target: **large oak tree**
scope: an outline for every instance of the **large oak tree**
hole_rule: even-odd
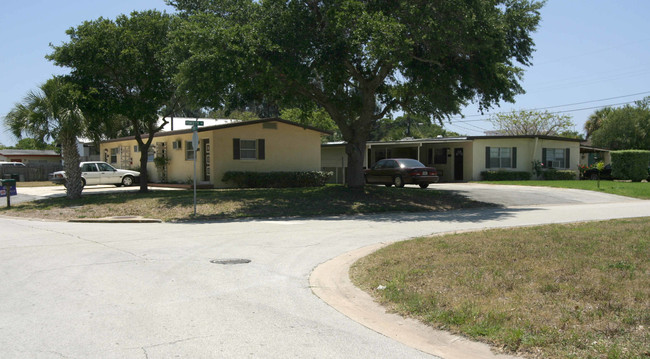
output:
[[[92,130],[102,129],[106,132],[115,132],[117,127],[126,125],[127,133],[134,135],[140,149],[140,166],[141,170],[140,191],[147,192],[147,169],[148,152],[155,134],[162,129],[166,122],[159,123],[159,114],[162,109],[172,112],[177,108],[178,98],[177,88],[172,80],[177,71],[174,61],[175,57],[167,53],[169,34],[176,24],[177,17],[151,10],[143,12],[134,12],[129,15],[120,15],[114,20],[100,18],[93,21],[87,21],[77,27],[68,30],[69,41],[58,46],[53,46],[54,52],[47,57],[57,64],[71,69],[71,77],[84,88],[85,95],[84,112],[89,117]]]
[[[362,186],[365,144],[376,121],[395,111],[401,110],[441,121],[451,115],[460,113],[461,107],[472,100],[483,110],[501,101],[511,101],[523,91],[519,83],[523,65],[529,65],[534,47],[531,35],[538,25],[542,3],[530,0],[262,0],[169,0],[170,4],[176,7],[188,20],[180,37],[184,43],[191,43],[190,57],[181,68],[181,81],[200,103],[216,106],[228,100],[233,93],[259,93],[284,103],[312,102],[325,109],[342,133],[348,156],[347,184],[352,187]]]

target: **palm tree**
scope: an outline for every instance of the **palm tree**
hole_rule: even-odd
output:
[[[584,127],[586,134],[586,138],[589,139],[593,133],[599,129],[602,125],[607,116],[611,113],[612,109],[610,107],[606,107],[596,111],[591,115],[589,117],[587,121],[585,122]]]
[[[81,172],[79,166],[80,158],[77,147],[77,137],[84,133],[84,118],[77,104],[79,94],[74,85],[64,77],[56,76],[39,86],[38,91],[30,91],[21,103],[16,104],[10,112],[4,118],[5,123],[16,137],[21,138],[24,133],[41,140],[50,138],[58,142],[61,146],[67,180],[66,191],[69,199],[80,198],[83,188],[81,177]]]

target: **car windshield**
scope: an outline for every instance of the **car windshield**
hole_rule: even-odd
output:
[[[412,168],[425,167],[422,163],[416,160],[410,159],[402,159],[397,161],[399,162],[401,168]]]

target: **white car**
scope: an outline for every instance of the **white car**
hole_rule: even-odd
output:
[[[117,169],[105,162],[95,161],[90,162],[81,162],[80,167],[82,171],[82,182],[83,186],[90,185],[100,185],[111,184],[117,186],[130,186],[139,181],[140,173],[136,171],[129,170]],[[49,178],[53,183],[65,185],[66,181],[65,171],[57,171],[49,175]]]

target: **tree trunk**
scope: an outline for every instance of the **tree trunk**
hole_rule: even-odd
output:
[[[349,141],[346,145],[345,150],[348,157],[348,162],[346,174],[346,182],[348,187],[353,188],[362,188],[365,184],[365,177],[363,171],[364,161],[366,149],[366,143],[365,139],[355,139],[353,143]]]
[[[62,152],[64,160],[64,167],[66,175],[66,194],[69,199],[75,199],[80,198],[83,189],[82,178],[81,179],[80,158],[77,146],[77,141],[76,136],[69,136],[61,135],[59,139],[61,143]]]
[[[148,156],[148,152],[150,145],[146,144],[139,140],[140,152],[140,188],[139,192],[144,193],[148,192],[148,174],[147,170]]]

